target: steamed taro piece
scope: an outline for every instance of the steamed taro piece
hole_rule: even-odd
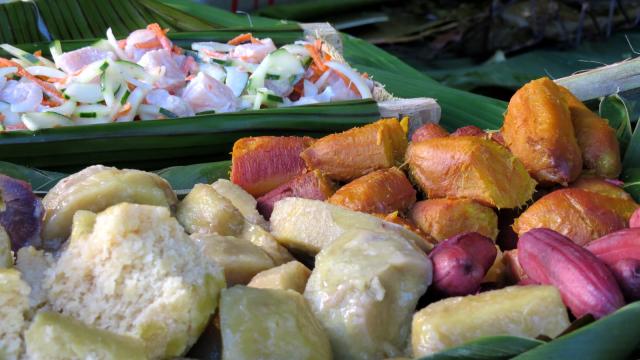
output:
[[[257,199],[257,208],[260,214],[268,220],[273,212],[273,207],[276,202],[287,197],[295,197],[318,200],[325,200],[331,196],[335,191],[333,182],[326,177],[319,171],[315,170],[297,176],[284,184],[283,184]]]
[[[588,108],[566,88],[559,86],[561,93],[569,108],[578,144],[582,152],[583,163],[585,168],[593,171],[596,175],[608,178],[617,178],[621,172],[622,168],[619,143],[614,129],[610,127],[607,121],[596,114]]]
[[[12,178],[6,175],[0,174],[0,225],[3,226],[10,240],[13,251],[17,251],[20,247],[31,244],[37,245],[39,241],[40,232],[42,225],[43,208],[40,200],[36,197],[32,191],[31,185],[24,181]]]
[[[524,165],[534,179],[543,184],[566,184],[574,180],[579,176],[582,169],[582,157],[580,148],[577,141],[569,109],[558,86],[552,81],[545,77],[528,83],[518,90],[510,100],[505,117],[502,132],[506,144],[513,154],[524,163]]]
[[[301,154],[308,168],[320,171],[330,178],[339,181],[349,181],[376,170],[389,168],[401,162],[407,146],[406,135],[399,122],[395,119],[384,119],[377,122],[358,128],[353,128],[344,132],[326,136],[318,140]]]
[[[248,285],[249,287],[260,288],[266,288],[286,290],[292,290],[302,294],[306,286],[306,284],[311,272],[306,266],[299,262],[294,260],[276,267],[260,272],[252,278]]]
[[[430,199],[416,203],[410,213],[410,217],[418,226],[421,230],[433,238],[437,241],[441,241],[459,234],[467,232],[476,232],[482,235],[486,236],[495,241],[498,233],[498,218],[494,210],[475,201],[467,199]]]
[[[245,220],[239,210],[236,209],[231,202],[218,193],[212,186],[203,184],[196,184],[190,192],[179,204],[177,208],[176,217],[188,233],[212,233],[227,236],[237,236],[242,232]]]
[[[629,218],[638,205],[631,201],[607,196],[594,192],[578,188],[568,188],[554,191],[544,196],[534,203],[516,219],[513,228],[519,235],[536,228],[545,228],[553,230],[567,237],[581,246],[607,234],[626,227]]]
[[[407,152],[407,158],[411,174],[422,190],[427,193],[429,198],[465,198],[472,199],[489,206],[500,208],[513,208],[523,206],[532,196],[536,183],[529,175],[521,162],[512,155],[508,150],[492,141],[477,137],[454,137],[438,138],[411,144]]]
[[[427,256],[409,241],[395,234],[361,230],[353,230],[346,233],[323,249],[316,258],[315,266],[309,279],[304,294],[314,314],[326,329],[330,339],[335,359],[380,359],[402,355],[409,340],[411,318],[418,300],[424,293],[431,282],[432,274],[432,266]]]
[[[411,137],[411,142],[418,142],[428,140],[434,138],[447,137],[449,135],[448,131],[439,125],[434,123],[426,123],[416,130]]]
[[[255,197],[259,197],[263,195],[301,174],[305,171],[305,163],[299,154],[313,143],[313,139],[306,137],[284,137],[262,136],[243,138],[235,142],[232,151],[232,162],[230,180]]]
[[[337,205],[343,206],[352,210],[370,213],[388,214],[397,211],[404,213],[409,210],[416,200],[416,192],[412,185],[402,171],[394,167],[394,168],[378,170],[363,176],[345,185],[329,198],[328,202]]]
[[[89,167],[62,180],[49,191],[42,201],[45,209],[44,228],[42,234],[44,240],[61,239],[65,240],[71,232],[72,219],[76,211],[83,210],[98,212],[103,210],[110,206],[124,202],[167,207],[173,210],[178,201],[176,196],[168,182],[155,174],[136,170],[122,169],[97,165]]]
[[[23,359],[24,344],[22,334],[25,329],[28,325],[29,317],[29,297],[30,289],[28,284],[21,279],[21,275],[19,271],[15,269],[0,269],[0,311],[0,358],[4,360],[12,360]]]

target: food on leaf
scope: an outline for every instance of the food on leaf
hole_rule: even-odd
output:
[[[257,199],[257,208],[260,214],[269,220],[275,203],[280,200],[289,197],[296,197],[317,200],[325,200],[331,196],[335,191],[333,182],[326,177],[319,171],[315,170],[297,176],[267,193]]]
[[[180,223],[188,233],[209,233],[227,236],[237,236],[242,232],[245,222],[244,218],[240,212],[231,202],[217,192],[212,186],[204,184],[196,184],[186,197],[177,205],[176,217]]]
[[[328,332],[335,359],[376,359],[402,355],[409,339],[411,317],[418,301],[431,282],[432,276],[431,261],[413,243],[395,234],[378,232],[358,229],[347,232],[326,247],[317,255],[314,268],[307,284],[304,295],[314,313]]]
[[[262,216],[257,212],[257,202],[254,197],[239,186],[226,179],[219,179],[210,185],[218,192],[218,194],[224,197],[228,200],[237,208],[247,221],[251,224],[257,225],[263,228],[268,228],[268,224]]]
[[[0,356],[2,359],[13,360],[21,359],[24,351],[24,346],[22,337],[22,333],[28,325],[29,297],[30,287],[21,279],[20,272],[14,269],[0,269],[0,310]]]
[[[411,137],[411,142],[418,142],[428,140],[434,138],[446,137],[449,136],[449,132],[438,124],[434,123],[426,123],[420,127],[415,131]]]
[[[260,272],[252,278],[248,285],[249,287],[260,288],[266,288],[286,290],[292,290],[301,294],[304,292],[306,284],[311,272],[305,265],[297,261],[292,261],[285,264]]]
[[[344,132],[328,135],[318,140],[301,154],[308,168],[320,171],[330,178],[339,181],[350,181],[376,170],[389,168],[402,161],[407,145],[406,134],[396,119],[385,119],[357,128],[353,128]]]
[[[224,271],[225,278],[228,286],[232,286],[238,284],[246,285],[254,276],[262,271],[269,269],[275,266],[273,260],[259,247],[246,240],[229,236],[222,236],[214,234],[196,233],[191,235],[191,239],[197,244],[202,254],[213,263],[221,267]]]
[[[627,220],[638,206],[633,202],[615,198],[582,189],[572,188],[555,190],[544,196],[534,203],[517,218],[513,226],[514,231],[521,235],[532,229],[541,228],[547,228],[559,232],[581,246],[607,234],[626,227]]]
[[[466,198],[476,200],[489,206],[500,208],[513,208],[522,206],[531,198],[535,188],[535,181],[529,176],[522,163],[511,154],[508,150],[492,141],[476,137],[464,137],[439,138],[410,144],[407,154],[407,158],[411,174],[422,190],[426,192],[430,199],[443,197],[452,198]]]
[[[375,216],[354,211],[320,201],[297,198],[286,198],[276,203],[271,219],[271,230],[274,237],[284,246],[301,251],[307,254],[314,255],[350,229],[364,229],[390,232],[414,242],[418,246],[424,250],[429,250],[432,246],[421,237],[400,225],[385,221]]]
[[[607,121],[596,114],[588,108],[566,88],[559,86],[561,94],[569,108],[574,128],[577,141],[582,153],[583,163],[586,169],[593,170],[596,175],[608,178],[617,178],[622,170],[622,166],[620,156],[620,146],[614,129],[610,127]]]
[[[583,162],[580,148],[577,141],[569,109],[558,86],[552,81],[545,77],[528,83],[518,90],[510,100],[501,131],[507,146],[516,157],[521,160],[526,168],[534,179],[543,184],[566,184],[576,179],[580,174]]]
[[[45,211],[45,220],[42,235],[45,240],[66,240],[71,232],[71,225],[74,214],[79,210],[88,210],[94,212],[99,212],[113,205],[125,202],[159,206],[163,206],[173,209],[178,201],[168,182],[155,174],[137,170],[121,169],[97,165],[91,166],[60,181],[49,191],[42,201]]]
[[[75,318],[91,326],[140,339],[144,344],[145,355],[153,359],[180,356],[195,342],[217,307],[217,296],[225,284],[222,270],[202,256],[199,248],[187,235],[166,207],[122,203],[108,208],[97,215],[87,211],[80,211],[75,215],[73,235],[54,266],[47,274],[44,285],[49,289],[48,301],[52,310]]]
[[[222,359],[246,360],[261,359],[270,360],[289,359],[328,360],[332,359],[330,344],[326,333],[319,321],[315,318],[303,296],[293,290],[262,289],[240,286],[236,286],[231,288],[222,290],[220,305],[220,325],[222,337]]]
[[[53,312],[45,311],[37,314],[25,334],[26,353],[29,358],[36,359],[87,359],[91,358],[102,359],[147,359],[144,349],[144,344],[139,340],[130,336],[122,335],[90,326],[73,318]]]
[[[287,182],[305,171],[305,163],[299,154],[313,143],[313,139],[306,137],[287,137],[261,136],[242,138],[234,143],[232,154],[232,162],[230,180],[255,197],[259,197]]]
[[[543,335],[553,338],[566,329],[570,324],[565,306],[557,289],[551,286],[529,285],[531,286],[513,286],[469,296],[448,298],[431,304],[414,314],[412,326],[412,348],[414,357],[428,356],[438,352],[482,337],[505,335],[533,338]]]
[[[564,236],[552,230],[546,229],[534,229],[520,236],[518,244],[518,260],[524,271],[531,280],[541,284],[552,285],[558,289],[562,296],[563,302],[568,306],[575,317],[579,318],[590,313],[596,318],[600,318],[613,312],[625,304],[623,296],[614,276],[604,263],[588,250],[573,242]]]
[[[498,231],[498,218],[494,210],[481,204],[476,201],[467,199],[430,199],[417,202],[410,212],[410,217],[420,229],[439,242],[462,233],[471,232],[476,232],[490,238],[495,241]]]
[[[23,246],[32,245],[39,245],[40,241],[40,233],[42,226],[43,208],[42,204],[32,191],[31,185],[24,181],[12,178],[0,173],[0,225],[3,227],[11,242],[11,247],[14,252]]]
[[[438,244],[429,255],[433,265],[433,288],[438,292],[447,296],[458,296],[472,294],[478,290],[487,272],[496,260],[497,250],[492,240],[478,233],[470,232],[452,237]]]
[[[371,213],[388,214],[396,211],[404,213],[409,210],[416,200],[416,191],[403,172],[397,168],[394,167],[389,169],[384,169],[375,171],[356,179],[337,190],[328,200],[328,202],[337,205],[356,211]]]

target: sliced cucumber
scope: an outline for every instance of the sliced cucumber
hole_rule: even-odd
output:
[[[116,95],[121,87],[124,86],[124,80],[121,75],[119,71],[112,66],[111,67],[107,61],[106,67],[102,66],[104,70],[100,77],[100,88],[106,103],[108,106],[112,106],[116,101]]]
[[[263,105],[270,108],[281,106],[283,102],[283,98],[277,95],[272,91],[266,88],[257,89],[254,101],[253,107],[254,111],[260,109]]]
[[[200,65],[200,71],[209,76],[221,82],[225,82],[227,75],[224,68],[221,66],[217,64],[209,64],[205,63]]]
[[[232,91],[235,97],[239,97],[243,92],[248,82],[249,74],[245,72],[240,71],[237,67],[228,67],[225,68],[227,76],[226,77],[225,83]]]
[[[32,66],[25,68],[26,71],[35,76],[44,76],[52,78],[64,78],[67,76],[64,72],[54,68],[46,66],[41,66],[35,65],[37,66]]]
[[[108,40],[104,39],[100,39],[90,45],[90,47],[105,51],[109,51],[114,52],[113,48],[111,44]]]
[[[96,118],[109,116],[111,111],[110,108],[104,105],[100,105],[96,104],[97,105],[83,105],[77,106],[74,113],[74,117],[87,118]]]
[[[266,74],[265,79],[270,80],[278,80],[280,79],[280,75],[274,74]]]
[[[63,54],[63,53],[60,40],[55,40],[51,42],[49,49],[53,59],[54,59],[55,62],[55,59]]]
[[[159,109],[159,113],[163,115],[168,118],[178,118],[178,116],[174,113],[164,108],[160,107]]]
[[[73,77],[73,82],[87,83],[91,82],[102,74],[103,72],[102,68],[107,61],[107,60],[103,59],[94,62],[88,65],[77,75]]]
[[[64,103],[59,106],[50,108],[46,111],[57,113],[64,116],[71,116],[75,110],[77,106],[76,102],[72,101],[65,101]]]
[[[8,44],[1,44],[0,47],[8,53],[17,58],[32,65],[36,65],[40,63],[40,61],[38,57],[34,55],[23,50]]]
[[[132,62],[124,60],[116,60],[115,63],[126,77],[132,77],[138,79],[143,80],[147,79],[149,75],[142,66]]]
[[[138,87],[132,91],[129,97],[127,102],[131,104],[131,109],[125,114],[116,119],[117,122],[129,122],[134,119],[138,112],[138,108],[146,96],[149,90]]]
[[[224,60],[220,59],[210,58],[211,63],[220,64],[218,65],[227,66],[231,66],[233,65],[232,61],[228,60]]]
[[[278,49],[267,56],[262,62],[251,76],[250,81],[247,87],[247,91],[251,94],[256,93],[257,89],[264,88],[265,86],[265,80],[268,74],[279,76],[279,80],[272,80],[275,81],[284,82],[283,85],[287,86],[290,78],[303,75],[305,71],[299,59],[294,55],[283,49]]]
[[[131,91],[127,88],[123,93],[123,94],[120,99],[120,104],[123,105],[126,103],[131,94]]]
[[[90,84],[76,83],[72,83],[65,89],[64,94],[66,95],[72,100],[82,103],[90,104],[99,102],[104,100],[104,97],[102,93],[100,88],[100,84],[88,83]]]
[[[69,126],[73,126],[75,124],[69,118],[59,114],[52,112],[32,112],[30,113],[26,113],[22,115],[21,119],[23,123],[28,129],[33,131],[41,129],[59,127]]]

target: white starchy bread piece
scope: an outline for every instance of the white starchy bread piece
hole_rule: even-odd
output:
[[[551,286],[530,285],[528,286],[513,286],[501,289],[463,297],[452,297],[433,303],[416,313],[413,318],[412,329],[412,345],[414,357],[422,357],[486,336],[506,335],[533,338],[543,334],[552,338],[557,336],[570,325],[566,308],[557,289]]]
[[[124,335],[119,335],[109,331],[90,326],[76,319],[53,312],[44,311],[38,313],[24,335],[24,339],[26,346],[26,358],[31,359],[61,360],[78,359],[113,360],[125,359],[130,360],[147,359],[144,350],[144,344],[138,339]]]
[[[16,260],[16,268],[22,273],[22,279],[28,283],[31,289],[29,297],[29,304],[32,309],[41,307],[46,303],[46,289],[43,288],[43,281],[47,270],[53,266],[54,260],[51,254],[46,253],[42,250],[38,250],[31,246],[25,247],[18,250]]]
[[[12,267],[14,262],[10,239],[3,226],[0,224],[0,269],[4,268],[8,268]]]
[[[125,169],[121,170],[114,168],[97,165],[91,166],[60,181],[47,193],[42,202],[45,209],[45,220],[42,235],[45,240],[55,239],[64,241],[70,233],[73,216],[77,210],[101,211],[112,205],[125,202],[171,207],[172,209],[178,201],[176,196],[168,182],[155,174],[142,171]]]
[[[287,249],[280,245],[273,236],[273,235],[260,226],[248,223],[247,222],[240,237],[250,242],[259,247],[269,255],[273,261],[275,265],[280,265],[288,262],[294,259]]]
[[[176,214],[178,220],[184,227],[188,233],[211,233],[226,236],[237,236],[242,232],[244,225],[244,218],[238,209],[228,200],[217,192],[212,186],[204,184],[196,184],[186,197],[179,203]]]
[[[257,273],[275,266],[274,262],[262,249],[245,239],[228,236],[222,236],[215,234],[196,233],[191,235],[191,239],[196,243],[205,257],[223,268],[227,285],[232,286],[238,284],[247,284]]]
[[[254,197],[239,186],[226,179],[220,179],[211,184],[211,185],[218,193],[230,201],[242,214],[247,221],[252,224],[261,226],[263,228],[268,228],[268,223],[261,214],[257,211],[257,201]]]
[[[278,242],[288,248],[296,249],[311,255],[315,255],[323,248],[349,230],[353,228],[392,232],[413,241],[424,250],[429,250],[432,246],[425,242],[421,237],[399,225],[388,222],[374,216],[327,203],[322,201],[291,197],[283,199],[275,203],[274,209],[270,219],[272,234]]]
[[[334,359],[377,359],[403,355],[408,343],[412,316],[418,300],[425,292],[432,279],[432,265],[425,253],[410,241],[392,233],[363,230],[350,230],[324,248],[316,257],[314,269],[307,283],[304,295],[316,316],[327,330],[332,346]]]
[[[141,339],[150,358],[164,358],[182,355],[197,339],[217,306],[217,298],[221,288],[225,286],[222,270],[203,256],[198,247],[188,236],[166,207],[122,203],[111,207],[96,215],[87,211],[78,211],[74,217],[73,231],[67,247],[61,254],[57,262],[47,273],[45,284],[51,309],[73,317],[98,328]]]
[[[304,291],[306,284],[311,272],[305,265],[297,261],[292,261],[285,264],[260,272],[252,278],[248,285],[249,287],[260,288],[266,288],[288,290],[292,290],[302,294]]]
[[[314,316],[304,298],[298,293],[290,290],[260,289],[238,286],[222,290],[220,309],[220,323],[223,345],[222,360],[280,360],[284,359],[301,360],[332,360],[330,344],[326,334],[322,326]]]
[[[29,309],[29,294],[30,290],[28,284],[23,281],[18,270],[14,269],[0,269],[0,359],[7,360],[13,360],[20,359],[24,349],[24,345],[21,335],[27,325],[26,315]]]

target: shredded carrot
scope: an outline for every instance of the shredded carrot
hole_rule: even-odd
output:
[[[327,68],[323,61],[320,53],[317,48],[311,45],[305,45],[305,47],[308,51],[312,59],[314,64],[318,67],[318,69],[322,71],[326,71]]]
[[[130,91],[133,91],[135,88],[136,87],[132,84],[127,82],[127,86]]]
[[[187,56],[182,66],[182,70],[185,74],[190,72],[196,65],[196,63],[193,57],[189,56]]]
[[[169,30],[170,29],[164,29],[164,30],[156,23],[152,23],[147,26],[147,29],[153,31],[156,36],[159,42],[164,49],[168,51],[172,51],[173,46],[166,34]]]
[[[118,119],[117,118],[126,114],[130,111],[131,111],[132,106],[131,105],[128,101],[114,116],[114,119]]]
[[[157,39],[152,39],[150,40],[145,42],[137,43],[133,46],[139,49],[149,49],[158,48],[162,46],[159,40]]]
[[[230,45],[236,45],[241,44],[247,42],[254,42],[254,39],[251,33],[246,33],[237,36],[234,38],[228,41],[229,46]]]
[[[338,75],[349,88],[360,96],[361,96],[360,92],[359,91],[353,82],[346,76],[340,72],[339,71],[335,71],[336,75],[337,73]]]
[[[226,59],[226,55],[223,53],[215,51],[209,50],[204,49],[203,51],[205,54],[206,55],[213,58],[221,60],[225,60]]]
[[[49,99],[43,99],[42,104],[42,105],[47,106],[53,107],[59,105],[54,102],[53,102]]]
[[[126,39],[122,39],[117,42],[119,48],[124,49],[126,47],[126,43],[127,43]]]
[[[173,52],[178,55],[182,54],[183,52],[182,48],[179,47],[175,45],[173,47]]]
[[[5,67],[15,67],[18,69],[17,74],[22,77],[24,77],[34,82],[50,97],[52,101],[56,101],[58,104],[62,104],[64,100],[62,93],[58,90],[51,84],[43,80],[42,80],[26,71],[22,66],[15,62],[4,58],[0,58],[0,68]]]
[[[33,53],[34,56],[41,57],[42,55],[42,51],[40,50],[38,50]]]
[[[65,81],[67,79],[65,78],[57,78],[49,77],[51,78],[47,78],[45,81],[52,83],[61,83]]]
[[[361,74],[362,77],[366,79],[369,79],[369,74],[365,72]]]
[[[5,115],[1,113],[0,114],[0,121],[3,121],[5,119]]]

